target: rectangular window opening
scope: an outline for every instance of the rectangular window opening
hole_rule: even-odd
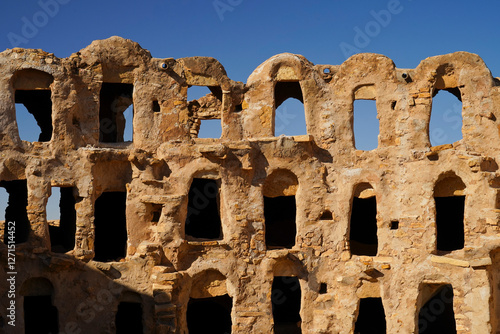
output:
[[[99,141],[103,143],[115,143],[133,140],[133,117],[134,113],[133,102],[133,84],[117,83],[109,83],[103,82],[100,92],[99,121]]]
[[[358,150],[370,151],[376,149],[378,146],[379,124],[377,113],[376,100],[363,100],[354,100],[353,107],[353,127],[355,148]]]
[[[383,305],[381,298],[362,298],[360,301],[358,316],[356,321],[355,326],[354,332],[362,334],[386,334],[386,322],[385,313]]]
[[[49,198],[46,208],[47,221],[49,226],[49,231],[52,251],[58,253],[65,253],[74,249],[75,244],[76,224],[76,211],[75,207],[76,201],[75,195],[73,187],[52,187],[52,194]]]
[[[15,90],[15,99],[16,117],[20,139],[31,142],[47,142],[51,140],[53,131],[52,118],[52,109],[51,90],[41,89],[39,90]]]
[[[194,178],[190,187],[188,195],[188,208],[185,226],[185,234],[187,239],[196,240],[196,239],[211,240],[223,240],[222,227],[219,209],[219,188],[218,181],[212,179]]]
[[[187,317],[188,332],[191,334],[219,333],[231,333],[232,322],[231,318],[232,306],[232,298],[226,294],[225,295],[203,298],[190,298],[188,304],[186,317]]]
[[[465,241],[464,234],[464,218],[465,196],[450,196],[446,197],[434,197],[436,208],[436,228],[437,237],[436,235],[437,250],[447,252],[462,249],[464,248]]]
[[[139,334],[144,332],[143,325],[143,312],[141,303],[133,302],[119,302],[118,309],[116,315],[115,323],[116,327],[116,333],[119,334],[137,333]]]
[[[0,181],[0,187],[4,188],[8,194],[7,204],[5,210],[5,219],[4,242],[6,244],[13,240],[17,244],[23,243],[27,241],[31,230],[31,226],[28,217],[27,209],[28,201],[28,197],[27,180],[14,180],[12,181]],[[15,230],[9,229],[14,226],[8,222],[15,222]]]
[[[103,262],[112,261],[117,261],[126,257],[127,239],[126,212],[126,192],[103,192],[95,202],[95,220],[94,218],[95,232],[94,249],[95,253],[94,260]]]
[[[452,285],[425,284],[422,290],[422,292],[429,295],[424,297],[427,301],[420,309],[418,317],[418,333],[421,334],[448,333],[457,333],[455,317],[453,306],[453,299],[454,297]]]
[[[51,295],[39,295],[35,296],[24,296],[24,314],[25,334],[55,333],[59,333],[58,318],[58,311],[56,307],[52,305],[52,299]]]
[[[222,135],[222,112],[222,89],[218,86],[189,86],[187,93],[188,108],[190,119],[190,134],[192,138],[220,138]]]
[[[295,244],[296,234],[297,230],[296,225],[296,201],[295,196],[286,196],[270,197],[264,196],[264,203],[265,233],[266,247],[269,249],[292,248]]]
[[[351,254],[355,255],[376,256],[378,247],[377,226],[377,220],[376,216],[377,212],[376,196],[372,196],[367,198],[362,198],[354,197],[353,199],[350,223],[350,248]]]
[[[297,277],[289,276],[275,276],[272,285],[271,297],[274,326],[274,334],[301,334],[301,318],[300,314],[301,304],[301,291],[299,279]]]

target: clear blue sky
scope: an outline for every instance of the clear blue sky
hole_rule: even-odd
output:
[[[399,68],[414,68],[426,57],[458,51],[466,51],[479,54],[495,76],[500,76],[500,29],[498,23],[500,1],[420,1],[414,0],[366,1],[315,0],[303,1],[213,0],[146,0],[142,1],[48,0],[35,1],[11,0],[2,2],[0,13],[0,50],[13,47],[40,48],[61,57],[66,57],[90,44],[94,40],[116,35],[134,40],[156,57],[212,56],[222,63],[231,79],[244,82],[258,65],[275,54],[289,52],[301,54],[315,64],[340,64],[347,58],[342,49],[351,46],[362,52],[374,52],[389,56]],[[446,137],[446,142],[453,142],[458,135],[452,131],[458,124],[449,123],[437,126],[445,131],[434,144]],[[285,129],[300,124],[300,117],[285,118]],[[359,31],[369,33],[365,39],[356,38]],[[456,102],[444,101],[444,108],[452,108]],[[295,108],[295,103],[287,108]]]

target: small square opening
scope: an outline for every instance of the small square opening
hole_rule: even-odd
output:
[[[160,104],[159,104],[158,100],[154,100],[152,103],[152,108],[153,112],[160,112],[161,110]]]
[[[391,230],[395,230],[399,229],[399,221],[397,220],[392,220],[390,223],[390,228]]]

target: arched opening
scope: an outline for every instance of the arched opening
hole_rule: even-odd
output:
[[[320,220],[333,220],[333,215],[331,211],[329,210],[324,210],[320,217]]]
[[[459,177],[451,173],[449,176],[443,178],[435,184],[434,195],[436,214],[436,247],[437,251],[442,251],[446,252],[463,249],[465,244],[464,227],[464,213],[466,196],[465,195],[465,185]]]
[[[5,211],[5,224],[4,243],[8,244],[14,242],[16,245],[27,241],[31,231],[31,227],[27,212],[28,198],[27,180],[14,180],[12,181],[0,181],[0,187],[4,187],[8,194],[8,202]],[[10,222],[15,223],[15,226],[8,223]],[[15,229],[9,229],[9,227],[15,227]]]
[[[51,140],[53,130],[52,121],[52,111],[51,86],[54,80],[53,76],[45,72],[32,69],[24,69],[14,73],[12,81],[14,92],[14,96],[16,111],[16,118],[18,126],[19,135],[22,140],[31,141],[47,142]]]
[[[297,277],[291,276],[275,276],[273,280],[272,287],[271,296],[274,325],[274,334],[301,334],[301,318],[300,314],[301,304],[301,290],[299,280]]]
[[[431,146],[437,146],[452,143],[462,139],[462,108],[461,93],[458,88],[442,89],[435,89],[433,93],[432,105],[432,109],[429,126],[429,137]]]
[[[114,143],[128,141],[132,141],[133,131],[133,117],[134,113],[133,104],[133,84],[103,82],[101,87],[100,94],[99,119],[99,141],[103,143]]]
[[[352,122],[353,131],[354,145],[356,149],[368,151],[378,148],[378,137],[380,129],[376,104],[376,94],[374,85],[366,85],[360,87],[354,92],[353,105],[353,124]]]
[[[214,333],[231,333],[232,322],[231,318],[232,306],[232,298],[227,294],[226,277],[216,270],[208,270],[194,277],[192,284],[189,302],[188,301],[186,317],[189,334]]]
[[[187,92],[188,108],[191,122],[190,133],[192,138],[220,138],[222,134],[221,112],[222,106],[222,89],[218,86],[189,86]]]
[[[264,204],[265,232],[266,247],[269,249],[292,248],[295,244],[295,240],[297,232],[296,221],[296,195],[298,187],[298,179],[292,172],[279,169],[272,172],[267,178],[263,186]]]
[[[354,191],[350,220],[349,237],[349,241],[351,254],[356,255],[376,256],[378,248],[377,225],[377,205],[375,193],[370,184],[366,183],[357,185]]]
[[[454,295],[452,286],[449,284],[444,285],[440,284],[422,284],[420,291],[423,300],[426,300],[425,304],[420,308],[418,316],[418,334],[433,334],[437,333],[444,334],[457,334],[455,317],[453,307],[453,299]]]
[[[73,249],[75,245],[76,223],[76,211],[75,207],[76,201],[76,193],[74,187],[52,187],[52,193],[48,200],[46,208],[46,213],[49,230],[51,245],[51,251],[59,253],[65,253]]]
[[[31,278],[24,282],[20,289],[20,293],[23,298],[24,322],[26,334],[42,334],[59,333],[58,318],[58,310],[53,304],[53,287],[50,281],[44,278]]]
[[[220,198],[219,187],[219,181],[214,179],[194,178],[191,184],[188,195],[188,204],[187,215],[185,225],[185,234],[187,239],[196,239],[219,240],[223,239],[222,231],[222,227],[219,209]]]
[[[383,305],[381,298],[360,298],[359,310],[357,318],[355,325],[354,333],[359,334],[386,334],[386,320],[385,313]]]
[[[142,301],[140,295],[134,292],[128,291],[122,294],[118,307],[115,319],[116,330],[116,334],[121,334],[136,333],[138,334],[143,333],[143,316]]]
[[[95,229],[94,252],[95,252],[94,260],[103,262],[110,261],[116,261],[126,257],[127,239],[126,214],[126,192],[103,192],[95,202],[95,217],[94,221]]]
[[[275,136],[285,135],[288,136],[307,135],[304,104],[302,90],[298,81],[288,81],[286,82],[278,82],[275,84],[274,95],[275,104],[274,123],[274,132]]]

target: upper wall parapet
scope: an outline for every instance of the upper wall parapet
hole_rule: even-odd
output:
[[[257,67],[249,77],[246,84],[230,80],[223,66],[215,59],[210,57],[166,58],[154,58],[137,43],[117,37],[97,41],[67,58],[58,58],[41,50],[13,49],[0,53],[0,117],[2,146],[26,150],[42,147],[54,150],[75,149],[86,146],[145,149],[154,150],[167,141],[204,142],[269,139],[275,136],[276,109],[286,99],[295,98],[303,103],[307,132],[317,145],[332,152],[352,152],[356,150],[353,127],[353,107],[355,99],[375,100],[379,122],[378,150],[430,151],[429,126],[433,98],[439,90],[446,90],[455,95],[462,105],[462,139],[452,145],[461,149],[494,156],[500,143],[498,106],[500,98],[496,82],[481,58],[473,54],[461,52],[427,58],[414,69],[397,69],[391,59],[381,55],[368,53],[354,55],[339,65],[314,65],[302,56],[288,53],[273,56]],[[25,103],[26,99],[36,99],[42,89],[51,97],[44,110],[34,108],[30,111],[45,134],[39,144],[21,141],[18,130],[22,120],[16,118],[15,103]],[[197,139],[200,122],[206,119],[221,119],[222,138]],[[188,101],[187,92],[190,86],[207,86],[211,93],[196,101]],[[133,122],[133,139],[128,141],[122,138],[126,122]],[[126,120],[124,112],[132,105],[134,118]],[[48,123],[44,131],[41,123]]]

